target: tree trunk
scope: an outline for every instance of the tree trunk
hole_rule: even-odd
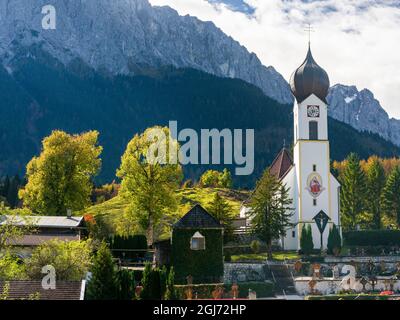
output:
[[[273,259],[272,250],[272,241],[269,241],[267,244],[267,258],[268,260],[272,260]]]

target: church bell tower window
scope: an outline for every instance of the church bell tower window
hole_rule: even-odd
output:
[[[318,140],[318,122],[316,121],[310,121],[309,124],[309,139],[312,140]]]

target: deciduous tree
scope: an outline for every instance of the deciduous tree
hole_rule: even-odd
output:
[[[81,210],[90,204],[90,196],[92,189],[92,184],[91,180],[99,171],[101,164],[100,156],[102,149],[98,144],[98,132],[94,131],[89,132],[78,135],[70,135],[61,131],[54,131],[51,135],[43,140],[42,152],[38,157],[34,157],[27,165],[27,174],[28,182],[24,189],[20,190],[19,195],[26,206],[36,213],[48,215],[62,215],[66,214],[67,209],[76,210]]]

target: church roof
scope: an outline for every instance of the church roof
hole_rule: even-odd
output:
[[[293,162],[290,155],[288,150],[285,148],[283,148],[276,157],[270,167],[270,173],[279,179],[282,179],[293,165]]]
[[[197,204],[184,216],[172,227],[177,228],[223,228],[221,224],[212,216],[201,206]]]
[[[290,82],[291,90],[299,104],[302,102],[312,94],[314,94],[320,99],[326,103],[326,99],[330,85],[329,77],[325,70],[318,65],[315,61],[312,55],[310,46],[305,60],[301,66],[295,70],[291,77]]]

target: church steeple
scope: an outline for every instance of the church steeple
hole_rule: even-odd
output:
[[[291,90],[296,99],[299,104],[311,95],[311,94],[315,94],[321,100],[326,103],[326,99],[330,85],[329,77],[325,70],[318,65],[315,61],[312,54],[311,49],[310,42],[306,58],[300,67],[295,70],[291,77],[290,82]]]

